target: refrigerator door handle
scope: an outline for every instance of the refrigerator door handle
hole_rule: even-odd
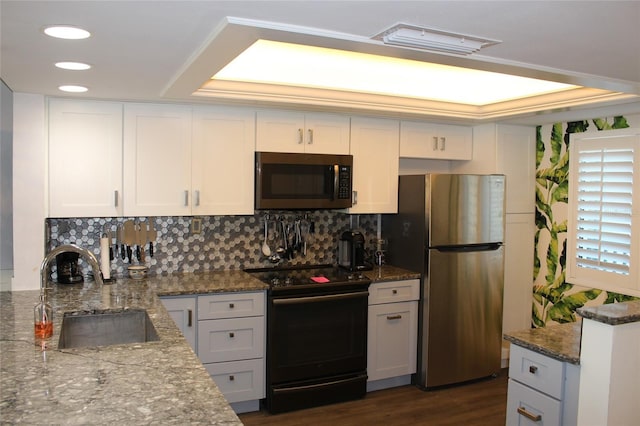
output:
[[[494,251],[499,249],[503,244],[500,242],[493,243],[488,243],[474,244],[464,245],[446,246],[442,246],[432,247],[432,249],[435,249],[441,252],[464,252],[487,251]]]

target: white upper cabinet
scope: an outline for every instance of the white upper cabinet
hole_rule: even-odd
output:
[[[349,209],[349,213],[358,214],[397,213],[398,178],[399,170],[399,122],[395,120],[357,117],[351,117],[351,153],[353,157],[353,207]]]
[[[335,114],[309,113],[299,113],[287,111],[258,111],[257,116],[256,145],[256,151],[277,152],[304,153],[349,154],[349,117]]]
[[[254,213],[254,172],[255,114],[252,110],[228,108],[204,107],[195,107],[193,113],[192,178],[193,207],[192,215],[229,215]]]
[[[432,159],[459,160],[472,160],[472,129],[469,127],[406,121],[401,122],[400,145],[400,157]]]
[[[125,204],[124,215],[131,216],[191,215],[191,107],[176,105],[126,104],[124,112],[124,200]]]
[[[122,215],[122,107],[121,103],[101,102],[81,102],[72,100],[52,99],[49,103],[49,148],[48,153],[49,183],[49,217],[97,217]]]

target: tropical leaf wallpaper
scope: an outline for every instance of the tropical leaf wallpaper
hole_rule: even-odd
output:
[[[632,297],[602,290],[575,286],[565,281],[567,224],[568,218],[568,203],[569,141],[571,133],[603,131],[630,127],[629,120],[637,121],[636,126],[640,123],[640,117],[626,117],[616,117],[561,123],[537,127],[536,152],[536,203],[535,220],[536,224],[534,266],[534,277],[532,316],[532,327],[543,327],[553,322],[563,323],[576,321],[576,309],[585,306],[624,301],[634,299]]]

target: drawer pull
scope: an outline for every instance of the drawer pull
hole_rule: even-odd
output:
[[[234,381],[235,379],[234,375],[230,375],[229,377],[229,381]]]
[[[188,309],[188,327],[192,327],[193,323],[193,311],[190,309]]]
[[[395,289],[393,289],[392,292],[393,295],[395,295],[399,292]]]
[[[229,335],[230,338],[234,338],[235,337],[235,333],[234,332],[230,332]]]
[[[230,303],[229,306],[230,309],[233,309],[235,307],[234,303]]]
[[[393,315],[391,316],[387,316],[387,320],[394,320],[401,319],[402,317],[402,315]]]
[[[518,407],[517,410],[518,413],[535,422],[538,422],[542,420],[542,416],[538,414],[539,415],[536,415],[527,411],[526,409],[522,407]]]
[[[530,366],[529,367],[529,372],[532,374],[536,374],[538,369],[539,368],[533,365],[532,365]]]

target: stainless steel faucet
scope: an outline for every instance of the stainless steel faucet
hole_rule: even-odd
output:
[[[48,253],[43,260],[40,268],[41,284],[41,292],[46,288],[47,278],[47,270],[50,262],[59,254],[65,252],[74,252],[84,257],[88,262],[92,269],[95,281],[100,285],[104,284],[99,264],[94,254],[89,251],[88,250],[74,244],[70,244],[66,245],[62,245],[55,248]]]

